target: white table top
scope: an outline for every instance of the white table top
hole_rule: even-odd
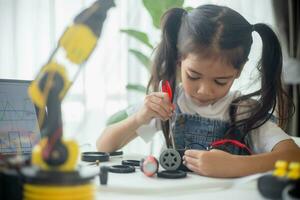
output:
[[[257,178],[263,174],[258,174],[246,177],[230,179],[218,178],[212,178],[200,176],[189,172],[186,178],[178,179],[163,179],[156,176],[152,177],[146,177],[138,168],[135,173],[124,174],[108,173],[108,184],[103,186],[99,184],[99,177],[96,177],[94,181],[96,185],[96,199],[112,200],[115,199],[121,200],[128,199],[132,200],[139,199],[165,200],[172,199],[180,199],[184,200],[191,199],[203,199],[207,200],[212,199],[236,199],[240,200],[241,199],[245,200],[250,199],[264,199],[259,193],[257,189]],[[133,155],[124,155],[121,157],[117,157],[113,158],[108,162],[101,163],[101,165],[109,165],[120,164],[122,160],[129,159],[135,159],[139,160],[145,156]],[[85,166],[86,162],[81,164],[93,171],[99,170],[99,166]]]

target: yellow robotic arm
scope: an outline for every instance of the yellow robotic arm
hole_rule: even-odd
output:
[[[93,51],[101,34],[102,27],[108,10],[115,5],[113,0],[99,0],[79,14],[74,20],[73,24],[67,28],[61,37],[57,46],[46,64],[42,68],[35,79],[29,87],[29,94],[38,109],[38,119],[41,131],[43,137],[39,144],[34,147],[32,154],[32,163],[44,170],[54,169],[61,171],[71,171],[75,169],[79,151],[76,142],[72,141],[67,141],[62,138],[63,132],[61,108],[61,102],[72,84],[76,78],[83,65],[87,60]],[[47,120],[45,117],[45,107],[47,107]]]

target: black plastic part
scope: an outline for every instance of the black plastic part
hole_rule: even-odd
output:
[[[23,190],[23,186],[22,188],[23,182],[21,175],[20,175],[17,170],[13,169],[0,169],[0,199],[3,200],[7,199],[14,200],[22,200]]]
[[[87,162],[96,162],[98,160],[100,162],[104,162],[109,160],[109,153],[103,152],[83,152],[81,155],[81,160]]]
[[[183,171],[179,170],[170,171],[168,170],[163,170],[165,171],[161,171],[157,173],[157,177],[170,179],[174,179],[183,178],[187,176],[187,173]]]
[[[127,165],[114,165],[109,167],[109,172],[116,173],[131,173],[135,172],[135,167]]]
[[[300,199],[300,181],[299,179],[297,183],[293,185],[289,185],[286,187],[284,189],[282,193],[282,199],[285,200],[293,200]]]
[[[145,160],[145,158],[142,158],[140,161],[140,169],[143,173],[144,172],[143,165],[143,164]]]
[[[46,159],[44,159],[46,163],[50,166],[55,166],[53,167],[59,166],[66,162],[66,161],[68,157],[68,151],[65,145],[62,144],[60,140],[58,140],[56,144],[53,146],[53,150],[51,152],[50,150],[49,157]],[[56,155],[58,154],[59,156]]]
[[[140,161],[138,160],[122,160],[122,165],[137,166],[137,167],[140,166]]]
[[[275,199],[281,199],[282,195],[282,192],[286,186],[290,184],[290,183],[287,179],[274,176],[272,174],[268,174],[259,178],[257,184],[260,194],[266,198]]]
[[[93,32],[97,37],[99,37],[101,33],[102,27],[107,14],[108,9],[115,6],[115,4],[113,0],[97,0],[92,6],[88,8],[83,11],[75,18],[74,23],[79,24],[84,24],[88,26]]]
[[[101,166],[100,168],[100,172],[99,176],[100,184],[103,185],[107,185],[108,177],[109,167],[107,166]]]
[[[110,156],[116,156],[123,155],[123,151],[117,151],[109,153]]]

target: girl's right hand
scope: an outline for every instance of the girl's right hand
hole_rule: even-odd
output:
[[[137,121],[140,125],[147,124],[154,118],[158,118],[164,121],[168,120],[172,115],[174,108],[169,98],[167,93],[161,92],[153,92],[145,97],[143,106],[142,107],[136,114],[136,119]]]

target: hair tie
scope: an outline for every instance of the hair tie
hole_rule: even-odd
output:
[[[251,30],[252,32],[255,31],[255,24],[253,25],[251,25]]]

